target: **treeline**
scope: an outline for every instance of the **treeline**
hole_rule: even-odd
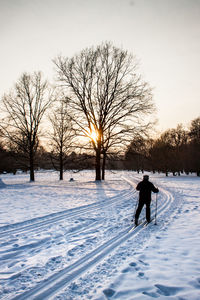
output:
[[[30,171],[29,161],[29,157],[23,153],[16,151],[11,151],[5,148],[0,143],[0,173],[12,173],[16,175],[17,171],[28,172]],[[84,169],[94,169],[94,156],[85,153],[83,154],[78,154],[74,152],[68,155],[63,154],[63,163],[62,178],[63,180],[63,172],[67,170],[74,170],[75,172],[80,171]],[[34,170],[46,169],[47,170],[53,169],[60,172],[60,159],[58,154],[54,154],[51,152],[49,152],[42,147],[39,147],[35,156]]]
[[[178,125],[177,128],[167,130],[163,133],[156,139],[148,139],[142,138],[134,139],[131,143],[125,155],[125,162],[126,168],[134,170],[139,172],[144,170],[148,170],[154,172],[164,172],[167,177],[170,172],[174,175],[181,175],[181,173],[195,173],[200,177],[200,117],[192,120],[188,130],[184,129],[182,125]]]
[[[106,167],[108,169],[122,169],[133,170],[139,172],[147,171],[156,172],[161,172],[166,174],[167,177],[170,172],[175,176],[184,173],[196,173],[197,176],[200,176],[200,117],[191,121],[189,129],[184,129],[182,125],[178,125],[176,129],[169,129],[163,133],[156,139],[139,137],[139,138],[132,140],[124,156],[120,156],[116,153],[108,156]],[[19,169],[25,172],[29,171],[29,159],[25,154],[18,151],[10,151],[0,143],[0,173],[7,172],[11,172],[15,174]],[[76,172],[85,169],[95,169],[95,155],[85,153],[79,154],[73,151],[68,154],[63,154],[62,160],[63,162],[63,168],[62,173],[66,170],[73,170]],[[53,152],[49,152],[41,146],[39,146],[37,152],[35,159],[35,169],[54,169],[60,172],[60,157],[59,153]]]
[[[34,169],[37,170],[54,170],[58,171],[60,175],[59,179],[63,180],[63,173],[68,170],[73,170],[74,172],[78,172],[83,170],[90,169],[90,170],[95,169],[95,155],[84,153],[80,154],[73,151],[69,154],[63,154],[62,161],[63,166],[61,173],[60,164],[60,155],[46,150],[41,145],[36,153],[35,158]],[[5,148],[0,143],[0,174],[5,173],[12,173],[16,175],[17,171],[21,172],[30,172],[29,161],[29,157],[24,154],[17,151],[11,151]],[[124,158],[120,157],[116,154],[109,157],[107,161],[106,168],[109,169],[124,169]]]
[[[69,169],[78,170],[95,168],[95,180],[105,180],[105,169],[128,169],[140,171],[147,170],[169,173],[194,172],[199,176],[200,172],[199,137],[199,118],[192,121],[189,129],[185,131],[181,125],[175,129],[171,129],[162,134],[158,139],[144,138],[150,135],[155,123],[154,113],[155,109],[151,87],[142,78],[138,71],[136,58],[126,50],[116,47],[109,41],[97,46],[84,49],[73,57],[57,56],[53,61],[56,74],[56,82],[50,83],[44,78],[41,72],[23,73],[16,82],[13,88],[0,99],[0,172],[15,172],[19,169],[30,173],[30,182],[35,180],[34,172],[38,169],[54,169],[59,171],[59,179],[63,180],[63,172]]]

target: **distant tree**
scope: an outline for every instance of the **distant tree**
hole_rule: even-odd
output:
[[[169,146],[170,150],[170,157],[171,155],[170,162],[170,171],[172,171],[175,176],[177,172],[180,176],[180,172],[182,172],[184,168],[183,153],[186,143],[187,145],[187,140],[188,136],[186,131],[184,130],[182,125],[180,124],[174,129],[170,129],[165,132],[162,136],[165,141]]]
[[[0,126],[4,136],[7,140],[7,145],[10,145],[11,150],[18,153],[28,160],[28,168],[30,171],[30,181],[34,181],[34,162],[35,156],[39,143],[39,136],[40,132],[39,130],[43,116],[51,104],[53,99],[51,95],[48,92],[48,86],[47,81],[42,80],[42,76],[40,72],[37,72],[32,75],[25,73],[21,76],[15,86],[13,91],[3,96],[2,100],[5,115]]]
[[[136,59],[126,51],[113,46],[111,43],[105,43],[95,48],[89,48],[84,50],[79,54],[69,59],[61,56],[54,60],[58,73],[58,78],[63,87],[65,87],[68,94],[69,105],[72,113],[72,119],[77,133],[84,135],[90,138],[92,146],[95,152],[95,156],[96,180],[101,180],[101,160],[102,154],[104,159],[104,167],[107,153],[109,149],[126,148],[127,144],[131,141],[135,133],[135,128],[140,127],[144,120],[144,116],[153,112],[154,108],[151,91],[147,83],[143,82],[140,76],[136,74]]]
[[[200,117],[197,118],[191,121],[190,129],[189,134],[190,137],[192,141],[195,141],[196,143],[200,143]]]
[[[63,174],[64,168],[66,163],[69,163],[69,159],[68,155],[72,152],[73,140],[75,133],[73,130],[70,117],[67,110],[67,104],[62,98],[59,102],[59,105],[55,111],[50,113],[52,114],[49,117],[53,130],[52,134],[50,136],[50,140],[52,152],[51,153],[52,161],[54,165],[55,168],[59,170],[60,176],[60,180],[63,180]]]
[[[168,174],[171,170],[173,164],[172,159],[172,147],[169,141],[168,136],[168,131],[166,131],[157,139],[154,142],[149,152],[150,153],[150,157],[153,168],[153,171],[158,170],[156,171],[163,172],[168,176]]]
[[[39,145],[37,149],[37,150],[35,158],[35,168],[40,169],[46,169],[48,170],[52,168],[52,165],[50,157],[49,152],[44,146],[40,145]]]
[[[150,157],[152,168],[164,172],[168,175],[168,172],[172,172],[173,175],[180,174],[184,170],[186,165],[187,149],[188,133],[180,123],[177,128],[171,129],[166,130],[159,138],[154,141],[150,150]]]
[[[190,162],[191,170],[196,172],[198,177],[199,175],[200,177],[200,117],[197,118],[193,120],[192,119],[191,125],[189,131],[189,136],[190,142],[189,140],[189,145],[188,149],[190,154]]]
[[[149,169],[149,150],[151,146],[152,142],[152,139],[143,137],[144,136],[139,136],[135,138],[134,138],[128,148],[125,155],[126,164],[128,164],[128,168],[134,170],[135,170],[139,173],[140,171],[144,172],[142,171]]]
[[[184,129],[182,124],[178,124],[178,125],[175,129],[171,129],[170,134],[170,142],[173,147],[174,167],[174,171],[178,173],[179,176],[181,172],[183,172],[185,164],[185,152],[187,147],[188,137],[188,132]]]

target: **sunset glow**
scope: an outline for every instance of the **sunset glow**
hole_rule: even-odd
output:
[[[90,132],[89,136],[91,140],[92,139],[95,143],[98,139],[98,132],[94,129],[93,128]]]

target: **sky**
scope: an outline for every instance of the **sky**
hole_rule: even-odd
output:
[[[0,0],[0,96],[9,91],[24,71],[29,73],[40,71],[52,82],[56,76],[55,67],[52,60],[60,54],[67,57],[71,57],[87,47],[98,45],[106,41],[111,41],[116,46],[124,49],[135,56],[139,61],[138,71],[153,89],[154,101],[157,107],[158,128],[161,132],[170,128],[174,128],[181,123],[185,126],[189,125],[192,120],[200,116],[200,0]]]

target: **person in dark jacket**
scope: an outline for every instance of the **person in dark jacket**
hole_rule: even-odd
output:
[[[143,181],[139,182],[136,188],[139,192],[139,203],[136,211],[135,218],[135,224],[137,227],[138,223],[139,216],[144,205],[146,205],[146,218],[147,222],[150,222],[151,220],[150,203],[151,205],[151,192],[157,193],[160,191],[149,181],[149,177],[148,175],[144,175],[143,177]]]

